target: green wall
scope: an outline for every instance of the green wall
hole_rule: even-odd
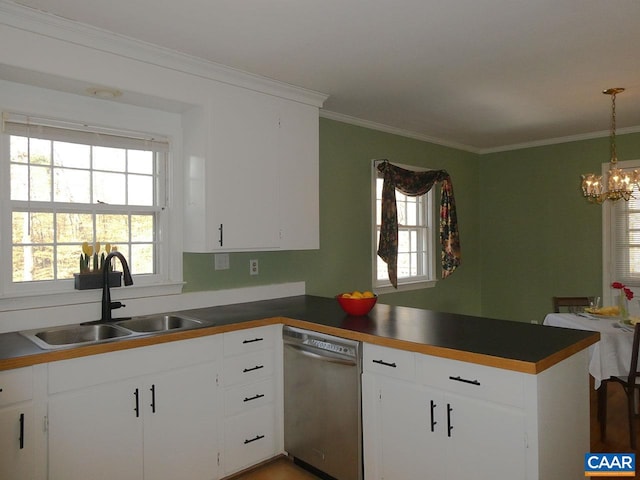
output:
[[[484,316],[524,321],[541,320],[552,309],[551,296],[602,295],[602,206],[590,204],[582,197],[580,186],[580,174],[601,171],[601,164],[609,160],[609,138],[595,139],[482,155],[480,159],[480,179],[482,186],[481,220],[484,227],[482,231],[482,311]],[[617,148],[620,161],[640,158],[640,134],[617,135]]]
[[[452,176],[456,197],[463,255],[462,266],[447,280],[439,282],[435,288],[381,296],[380,302],[406,305],[438,310],[474,314],[481,314],[480,277],[480,236],[478,174],[478,157],[474,154],[421,141],[321,118],[320,123],[320,249],[316,251],[239,253],[230,254],[230,270],[214,271],[212,254],[184,254],[184,267],[185,291],[213,290],[302,280],[306,282],[306,293],[328,297],[347,290],[371,288],[371,245],[370,180],[372,159],[385,158],[395,162],[448,170]],[[259,276],[249,276],[249,260],[253,258],[259,259],[260,272]]]
[[[394,162],[448,170],[452,177],[457,203],[463,264],[450,278],[438,282],[435,288],[381,295],[380,302],[520,321],[542,320],[551,308],[551,297],[555,295],[586,295],[602,293],[602,207],[590,204],[581,197],[580,174],[590,171],[599,171],[609,154],[608,138],[603,138],[480,155],[322,118],[320,122],[320,249],[316,251],[230,253],[230,270],[214,271],[212,254],[184,254],[185,292],[222,289],[305,280],[307,293],[330,297],[341,291],[371,289],[370,190],[371,159],[386,158]],[[640,133],[617,136],[619,160],[640,159]],[[249,276],[249,259],[259,259],[260,275]]]

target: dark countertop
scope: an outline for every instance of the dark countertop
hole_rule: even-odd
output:
[[[182,313],[211,322],[216,326],[193,331],[179,332],[68,349],[45,351],[17,333],[0,334],[0,370],[22,366],[188,338],[272,323],[285,323],[322,332],[391,347],[529,373],[538,373],[598,341],[599,333],[501,320],[379,304],[365,317],[353,317],[345,314],[334,299],[305,295],[293,297],[182,311]]]

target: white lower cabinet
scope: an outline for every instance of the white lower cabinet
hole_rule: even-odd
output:
[[[224,451],[225,472],[235,472],[276,455],[275,430],[274,422],[276,417],[273,404],[247,411],[243,414],[225,418],[224,427],[225,436]]]
[[[35,441],[36,437],[35,422],[35,411],[33,399],[33,376],[32,367],[28,367],[0,373],[0,478],[4,480],[27,480],[35,478]]]
[[[363,359],[363,431],[365,480],[412,480],[418,478],[457,480],[472,478],[476,480],[530,480],[577,479],[583,477],[582,460],[589,447],[589,402],[585,355],[581,352],[538,375],[534,375],[365,344]],[[551,449],[550,440],[557,446]]]
[[[379,392],[379,402],[376,423],[378,428],[379,444],[379,478],[403,480],[425,478],[425,472],[428,472],[428,478],[441,479],[445,478],[445,464],[442,460],[444,443],[439,431],[443,425],[437,425],[438,433],[431,432],[429,417],[429,401],[437,401],[438,407],[441,403],[439,392],[431,391],[414,385],[408,382],[384,378],[374,380],[365,373],[364,381],[374,381]],[[368,473],[365,478],[370,479]]]
[[[222,459],[224,475],[229,475],[274,456],[283,451],[282,390],[282,355],[281,324],[248,329],[224,334],[223,384],[224,388],[224,446]]]
[[[215,336],[52,363],[49,367],[49,480],[113,480],[162,480],[167,479],[212,480],[218,478],[218,400],[217,385],[218,365],[214,358],[220,350]]]
[[[409,480],[420,478],[449,479],[454,480],[467,478],[492,480],[496,478],[514,480],[526,479],[524,414],[521,409],[466,397],[415,383],[364,373],[363,382],[373,382],[366,390],[375,389],[377,398],[376,410],[372,435],[378,436],[377,472],[366,472],[366,479]],[[371,454],[365,442],[365,455]]]
[[[217,477],[217,408],[216,364],[208,363],[160,374],[146,382],[147,401],[150,397],[151,403],[147,403],[144,418],[144,478],[154,480],[169,479],[212,479]]]
[[[134,380],[127,380],[103,385],[99,385],[56,395],[49,400],[49,480],[100,479],[138,480],[143,478],[143,427],[142,418],[136,414],[136,392],[140,395],[141,384]]]
[[[499,478],[518,480],[526,478],[526,442],[524,412],[520,409],[453,394],[446,394],[443,398],[442,408],[440,412],[443,423],[447,422],[451,429],[448,437],[445,430],[440,432],[447,437],[444,441],[448,478],[453,479],[463,479],[468,478],[492,480]],[[446,417],[447,409],[449,413],[449,421]]]

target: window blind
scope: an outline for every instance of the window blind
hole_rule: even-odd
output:
[[[93,126],[6,112],[3,112],[3,132],[12,135],[73,143],[88,144],[105,147],[122,148],[134,150],[148,150],[156,152],[169,152],[169,140],[162,137],[146,136],[138,132],[128,132]]]
[[[635,189],[634,197],[627,202],[621,200],[611,205],[612,235],[612,245],[613,249],[611,258],[613,273],[613,278],[626,284],[640,286],[640,193]]]

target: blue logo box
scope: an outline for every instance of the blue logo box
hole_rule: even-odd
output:
[[[586,453],[584,459],[584,466],[585,476],[606,476],[611,477],[615,476],[624,477],[635,477],[635,453]]]

